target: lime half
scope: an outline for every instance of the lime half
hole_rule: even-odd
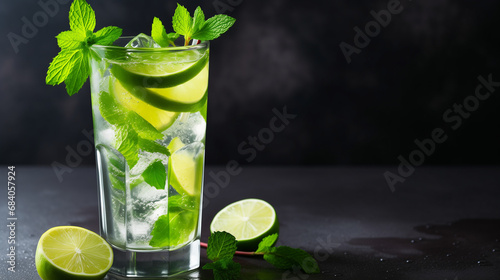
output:
[[[236,237],[238,250],[247,251],[255,251],[258,247],[258,245],[263,238],[271,234],[278,233],[279,229],[279,224],[276,213],[273,207],[265,201],[258,199],[245,199],[233,203],[227,206],[217,213],[210,226],[211,233],[218,231],[226,231]]]
[[[85,279],[92,280],[102,279],[110,269],[113,262],[113,253],[109,244],[101,237],[95,233],[84,228],[72,226],[58,226],[50,229],[43,234],[40,239],[36,251],[36,266],[38,273],[43,280],[62,280]]]

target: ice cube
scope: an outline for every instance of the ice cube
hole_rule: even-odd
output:
[[[165,166],[168,162],[168,156],[161,153],[152,153],[140,150],[142,151],[139,154],[139,159],[135,166],[130,170],[130,174],[133,176],[137,175],[141,175],[150,164],[159,159]]]
[[[161,46],[156,43],[153,39],[153,38],[149,36],[142,33],[140,33],[140,34],[133,38],[126,46],[126,47],[133,48],[160,48]]]
[[[165,143],[168,144],[173,138],[178,137],[185,145],[192,143],[201,141],[205,137],[206,123],[204,119],[199,112],[195,113],[190,113],[184,120],[180,118],[169,128],[162,132],[166,136]]]

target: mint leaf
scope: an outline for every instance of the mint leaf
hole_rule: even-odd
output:
[[[124,171],[125,169],[125,165],[123,161],[112,151],[106,148],[106,157],[107,157],[110,164],[109,163],[108,170],[109,168],[110,181],[113,187],[119,190],[125,191],[126,185],[125,180],[126,182],[126,176]]]
[[[234,236],[226,232],[215,232],[209,236],[207,250],[207,257],[214,262],[203,265],[203,269],[212,269],[215,280],[233,280],[239,278],[241,265],[233,261],[232,259],[236,251],[236,240]]]
[[[142,174],[143,178],[144,178],[145,182],[154,187],[157,189],[165,189],[166,181],[166,176],[167,176],[165,167],[162,163],[161,160],[156,160],[148,166]]]
[[[193,34],[197,32],[204,26],[205,22],[205,16],[200,6],[198,6],[195,11],[193,16],[193,20],[192,29],[191,27],[192,32],[191,33]]]
[[[173,211],[169,206],[169,213],[159,217],[155,223],[151,233],[152,237],[149,243],[150,246],[155,247],[161,247],[177,245],[188,241],[192,232],[196,229],[197,223],[196,215],[195,211],[189,211],[185,210],[179,211]]]
[[[177,210],[179,211],[184,209],[185,210],[197,210],[198,200],[193,197],[194,196],[184,195],[173,195],[175,196],[170,196],[168,199],[168,203],[169,209],[173,210]]]
[[[110,45],[119,38],[122,34],[122,29],[114,26],[109,26],[101,29],[94,34],[95,36],[95,44],[104,45],[106,46]]]
[[[138,146],[141,150],[146,151],[152,153],[160,153],[164,155],[170,156],[171,154],[169,150],[165,147],[162,145],[155,142],[156,141],[140,138],[138,140]]]
[[[90,74],[90,67],[89,63],[90,57],[90,52],[89,47],[96,43],[104,45],[111,45],[122,33],[121,29],[113,26],[104,28],[93,34],[96,24],[95,13],[89,4],[84,0],[75,0],[70,7],[69,18],[71,31],[65,31],[56,36],[58,43],[61,50],[51,63],[48,70],[46,78],[46,84],[53,85],[59,84],[65,82],[67,91],[70,96],[79,91],[87,79]]]
[[[118,104],[110,93],[102,91],[99,98],[99,110],[101,115],[104,119],[111,124],[115,125],[119,125],[125,122],[126,113],[120,104]]]
[[[225,258],[232,258],[236,250],[236,240],[234,236],[226,232],[215,232],[210,235],[208,239],[207,256],[210,260],[215,261]]]
[[[71,71],[76,60],[75,61],[74,57],[78,56],[79,50],[73,49],[75,50],[63,50],[54,58],[49,67],[46,78],[46,84],[51,85],[56,85],[61,83],[67,78]]]
[[[153,126],[147,121],[139,115],[133,111],[129,111],[126,115],[126,120],[122,120],[123,123],[131,123],[136,132],[138,133],[140,137],[150,140],[155,140],[163,138],[163,134],[162,134]]]
[[[177,3],[177,7],[174,13],[174,15],[172,19],[172,23],[174,31],[179,34],[184,36],[185,37],[187,42],[188,42],[191,36],[191,29],[193,24],[193,20],[190,15],[189,11],[183,6]]]
[[[259,244],[256,253],[264,253],[269,251],[269,248],[273,246],[277,240],[278,238],[278,234],[276,233],[263,238],[262,240]]]
[[[205,41],[206,40],[212,40],[217,38],[228,30],[234,23],[235,19],[229,16],[222,14],[214,16],[207,20],[204,24],[197,32],[192,34],[191,38]]]
[[[273,247],[269,248],[269,251],[264,254],[264,259],[268,262],[278,268],[285,269],[290,269],[295,266],[299,266],[307,273],[320,273],[319,267],[315,259],[309,254],[303,250],[295,248],[284,246],[280,246],[278,247]]]
[[[175,40],[177,40],[180,35],[178,33],[172,32],[173,33],[168,33],[167,35],[168,39],[173,46],[175,46]]]
[[[150,246],[155,247],[161,247],[168,246],[170,243],[170,225],[169,214],[165,214],[165,215],[160,216],[157,220],[154,225],[154,227],[151,233],[152,237],[149,243]]]
[[[158,130],[142,117],[133,111],[129,111],[116,101],[110,93],[104,91],[100,93],[99,106],[102,117],[111,124],[118,126],[131,126],[137,133],[140,137],[149,140],[155,140],[163,138],[163,135]],[[169,153],[154,147],[155,152],[160,152],[164,154]],[[151,146],[147,142],[146,145]]]
[[[168,47],[170,43],[169,39],[164,26],[160,19],[156,17],[154,17],[152,26],[151,35],[151,36],[156,43],[157,43],[162,47]]]
[[[79,48],[82,46],[82,42],[85,40],[85,36],[77,32],[73,31],[66,31],[62,32],[56,36],[58,44],[58,46],[62,49],[74,49]]]
[[[74,62],[69,73],[67,77],[64,81],[66,86],[67,93],[71,96],[80,90],[83,86],[90,74],[90,68],[88,56],[88,49],[84,49],[79,51],[71,58]]]
[[[89,30],[93,32],[96,24],[95,13],[89,4],[84,0],[75,0],[72,4],[70,8],[69,14],[70,26],[71,30],[75,31],[87,37],[87,31]]]
[[[214,262],[205,264],[202,269],[213,269],[214,279],[217,280],[234,280],[239,279],[241,266],[240,264],[235,262],[230,258],[225,258]]]
[[[117,127],[115,137],[115,146],[118,151],[123,155],[126,160],[128,164],[130,169],[132,169],[138,161],[138,153],[139,151],[137,147],[138,140],[138,136],[136,132],[128,126],[121,126]]]

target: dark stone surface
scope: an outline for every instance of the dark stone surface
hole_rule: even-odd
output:
[[[497,279],[500,274],[500,213],[498,209],[500,197],[500,175],[498,167],[422,167],[403,184],[397,185],[395,192],[391,192],[383,177],[383,173],[394,168],[370,167],[328,167],[314,168],[292,167],[245,167],[239,175],[231,177],[229,185],[212,198],[204,197],[207,203],[203,213],[202,241],[207,241],[209,221],[225,205],[243,198],[256,197],[270,202],[276,209],[281,224],[278,245],[288,245],[301,248],[316,256],[322,273],[317,275],[290,274],[274,268],[258,258],[235,257],[242,265],[242,279],[390,279],[475,279]],[[39,279],[34,262],[36,245],[41,234],[51,227],[62,225],[75,225],[98,231],[97,195],[95,169],[87,167],[76,168],[59,183],[51,168],[18,166],[16,170],[17,192],[16,196],[17,216],[16,240],[17,273],[7,273],[6,259],[8,231],[5,226],[1,227],[2,268],[0,272],[0,279],[26,280]],[[176,279],[212,279],[211,273],[200,269]],[[0,182],[7,182],[7,167],[1,167]],[[6,193],[4,189],[2,196],[2,209],[7,217]],[[223,170],[216,167],[209,167],[206,174]],[[202,248],[202,265],[206,263],[205,250]],[[206,184],[214,181],[207,175]]]

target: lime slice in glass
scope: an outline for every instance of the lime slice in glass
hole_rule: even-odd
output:
[[[172,53],[168,56],[152,61],[145,60],[137,63],[122,64],[114,64],[111,70],[112,73],[116,78],[133,86],[152,88],[165,88],[174,87],[184,83],[190,80],[199,74],[203,70],[207,68],[208,60],[209,56],[208,53],[202,54],[197,61],[193,63],[192,62],[182,63],[188,58],[187,56],[196,54],[193,52],[179,53]],[[166,63],[159,63],[163,59]],[[170,64],[166,61],[172,61]]]
[[[238,250],[245,251],[255,251],[258,247],[258,245],[263,238],[274,233],[278,233],[279,229],[279,224],[275,210],[270,204],[263,200],[251,198],[253,199],[246,199],[235,202],[227,206],[218,212],[214,218],[210,226],[211,233],[218,231],[225,231],[236,237]]]
[[[171,126],[179,115],[179,113],[175,112],[166,111],[155,107],[137,98],[129,93],[122,85],[119,81],[115,81],[113,85],[113,89],[111,90],[117,102],[129,110],[134,111],[156,128],[158,131],[162,131],[166,129]]]
[[[192,143],[177,150],[169,157],[168,170],[169,183],[179,194],[186,194],[192,196],[200,194],[203,177],[204,151],[204,147],[202,143]]]
[[[174,137],[170,142],[167,147],[171,154],[178,150],[179,149],[185,146],[185,145],[179,137]]]
[[[175,87],[163,88],[148,88],[131,84],[124,80],[120,80],[121,85],[132,95],[136,98],[141,100],[148,104],[160,109],[175,112],[196,112],[200,110],[206,102],[207,97],[208,79],[208,64],[197,76],[186,82]]]
[[[50,229],[43,234],[40,239],[36,251],[36,266],[38,273],[43,280],[60,280],[87,279],[102,279],[110,269],[113,262],[113,253],[109,244],[101,237],[95,233],[84,228],[72,226],[58,226]]]
[[[178,112],[195,112],[200,110],[206,102],[208,82],[208,61],[209,53],[197,54],[197,62],[192,62],[192,58],[187,60],[184,56],[193,55],[193,53],[179,54],[175,54],[178,56],[183,55],[183,57],[177,57],[172,53],[172,57],[164,58],[165,61],[174,60],[170,62],[160,63],[157,61],[153,64],[146,61],[136,63],[120,64],[114,64],[110,70],[113,75],[130,94],[143,101],[157,108],[169,111]]]

